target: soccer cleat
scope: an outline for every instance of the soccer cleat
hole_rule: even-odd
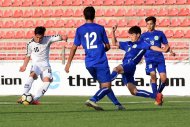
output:
[[[22,98],[19,98],[17,101],[18,104],[22,104]]]
[[[32,101],[31,104],[32,105],[40,105],[40,103],[37,99],[36,101]]]
[[[104,109],[99,106],[94,102],[90,100],[87,100],[85,103],[86,106],[91,107],[98,111],[104,111],[102,110]]]
[[[116,110],[125,111],[127,109],[122,105],[116,105]]]
[[[163,95],[161,93],[157,93],[156,97],[155,101],[156,100],[154,104],[160,106],[162,106],[163,102]]]

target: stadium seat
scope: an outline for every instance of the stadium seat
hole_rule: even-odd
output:
[[[121,38],[125,38],[129,37],[128,30],[122,30],[119,37]]]
[[[113,8],[109,9],[108,9],[105,14],[105,16],[110,17],[114,17],[116,12],[115,13],[115,9]]]
[[[0,17],[3,17],[3,12],[4,11],[0,10]]]
[[[104,0],[104,6],[110,6],[114,4],[114,0]]]
[[[65,26],[67,28],[74,28],[75,24],[75,20],[71,19],[72,20],[67,20]]]
[[[14,31],[7,31],[5,37],[3,37],[7,39],[11,39],[15,38],[15,34]]]
[[[176,0],[166,0],[166,3],[165,4],[171,5],[176,4]]]
[[[94,1],[90,0],[83,0],[83,5],[86,6],[92,6]]]
[[[97,9],[96,14],[97,18],[98,17],[104,16],[105,12],[105,10],[103,9]]]
[[[54,14],[53,17],[63,17],[64,15],[64,13],[62,9],[56,9]]]
[[[13,28],[14,26],[14,22],[9,20],[4,23],[4,28]]]
[[[43,15],[43,10],[39,9],[41,10],[35,10],[33,14],[33,17],[38,18],[38,17],[42,17]]]
[[[43,1],[41,0],[34,0],[33,2],[33,6],[42,6]]]
[[[185,18],[181,23],[180,27],[181,26],[183,27],[190,26],[190,19],[189,18]]]
[[[153,16],[157,15],[158,11],[156,8],[150,8],[152,9],[148,9],[146,12],[146,15],[149,16]]]
[[[17,31],[15,35],[16,40],[17,39],[21,39],[25,38],[25,31],[23,30],[19,31]]]
[[[110,19],[107,24],[106,27],[112,27],[118,24],[116,19]]]
[[[176,0],[176,4],[179,5],[185,5],[187,1],[188,0]]]
[[[167,30],[164,32],[167,38],[171,38],[175,35],[174,34],[173,30]]]
[[[145,0],[145,5],[151,5],[155,4],[155,0]]]
[[[121,6],[125,4],[125,1],[123,0],[115,0],[115,1],[114,5],[117,6]]]
[[[135,16],[136,14],[136,10],[134,9],[129,9],[126,14],[126,16]]]
[[[143,9],[138,9],[137,12],[136,16],[145,16],[146,15],[146,11],[143,7]]]
[[[56,31],[54,30],[48,30],[46,33],[46,35],[52,36],[50,35],[56,35]]]
[[[0,20],[0,28],[3,28],[4,26],[4,22]]]
[[[77,20],[75,26],[77,28],[85,23],[85,20],[81,19],[79,20]]]
[[[53,0],[43,0],[43,2],[42,6],[52,6],[53,2]]]
[[[99,6],[104,5],[104,1],[102,0],[95,0],[93,4],[95,6]]]
[[[116,13],[115,16],[118,17],[122,17],[126,15],[126,10],[123,8],[119,8]]]
[[[24,0],[23,3],[23,5],[21,6],[28,7],[29,7],[33,5],[33,0]]]
[[[166,0],[156,0],[155,4],[158,5],[164,5],[166,2]]]
[[[125,0],[125,5],[128,5],[126,6],[130,5],[134,5],[135,4],[135,0]]]
[[[44,20],[37,20],[35,26],[35,27],[40,26],[44,26]]]
[[[0,37],[1,39],[5,37],[5,31],[0,31]]]
[[[67,9],[65,12],[65,15],[63,16],[67,17],[71,17],[75,14],[74,13],[73,9],[69,8],[71,9]]]
[[[74,38],[75,36],[75,30],[72,30],[68,31],[67,35],[69,39],[70,38]]]
[[[54,20],[47,20],[45,24],[43,25],[48,28],[52,28],[56,25],[55,24]]]
[[[165,18],[166,19],[162,19],[159,25],[161,27],[165,27],[170,26],[170,20]]]
[[[32,28],[36,25],[34,25],[34,21],[32,20],[27,20],[26,22],[25,20],[25,24],[24,27],[27,28]]]
[[[83,5],[83,0],[74,0],[72,4],[72,6],[79,6]]]
[[[106,26],[107,24],[105,19],[100,19],[96,22],[99,24],[103,26]]]
[[[14,0],[12,5],[13,7],[17,7],[22,6],[23,2],[22,0]]]
[[[2,4],[3,8],[4,7],[12,6],[12,0],[4,0],[4,2]]]
[[[13,11],[11,10],[5,10],[3,16],[4,18],[8,18],[13,16]]]
[[[144,19],[141,19],[139,22],[139,26],[142,27],[146,27],[146,23]]]
[[[129,20],[129,21],[127,26],[131,27],[137,25],[138,27],[138,21],[136,19],[133,19]]]
[[[176,27],[180,26],[181,22],[181,20],[176,18],[175,19],[171,19],[171,23],[170,26],[175,27]]]
[[[77,9],[74,14],[74,17],[82,17],[83,15],[83,9]]]
[[[34,35],[34,31],[32,30],[28,31],[27,31],[25,35],[25,38],[29,39],[33,37]]]
[[[23,16],[23,11],[21,10],[15,10],[14,13],[13,17],[16,18],[24,17]]]
[[[62,0],[53,0],[53,1],[52,5],[55,6],[60,6],[64,3],[63,2]]]
[[[179,11],[178,8],[171,8],[173,9],[169,9],[168,14],[170,16],[177,16]]]
[[[33,17],[33,10],[25,10],[23,16],[23,18],[26,18]]]
[[[190,38],[190,30],[187,30],[187,31],[184,36],[186,38]]]
[[[181,8],[178,15],[181,16],[186,16],[190,15],[190,12],[188,8]]]
[[[14,27],[17,28],[23,28],[24,26],[24,21],[22,20],[17,20],[15,23]]]
[[[158,11],[157,16],[167,16],[168,14],[168,9],[164,8],[162,8]]]
[[[59,28],[63,28],[65,25],[65,21],[60,19],[61,20],[57,20],[54,27]]]
[[[43,17],[52,17],[54,14],[52,9],[48,9],[44,11]]]
[[[144,0],[135,0],[135,5],[142,5],[146,2]]]
[[[118,22],[118,27],[126,27],[128,22],[127,19],[120,19]]]
[[[73,3],[73,1],[71,0],[64,0],[62,4],[62,6],[71,6]]]
[[[63,36],[67,35],[66,31],[64,30],[59,30],[58,33],[59,35]]]
[[[172,37],[176,38],[180,38],[184,37],[184,31],[182,30],[177,30],[174,34],[174,36]]]

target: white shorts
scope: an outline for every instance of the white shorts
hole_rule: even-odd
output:
[[[35,72],[36,75],[39,76],[39,74],[42,80],[46,77],[50,78],[51,80],[52,78],[52,74],[51,67],[46,66],[48,67],[40,67],[36,65],[32,65],[30,72]]]

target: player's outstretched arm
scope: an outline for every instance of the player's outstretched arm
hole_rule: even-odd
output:
[[[70,54],[68,60],[68,61],[65,67],[65,70],[68,74],[71,64],[71,63],[76,52],[77,48],[77,46],[73,44],[72,49],[71,47]]]
[[[30,56],[26,56],[24,60],[24,62],[22,66],[21,66],[19,71],[22,72],[24,72],[25,71],[28,64],[30,60]]]
[[[151,46],[150,49],[155,51],[167,53],[170,49],[169,45],[168,47],[164,47],[163,49],[159,47],[155,46]]]
[[[117,29],[117,25],[116,25],[112,27],[112,45],[115,46],[119,46],[119,45],[116,38],[115,32]]]

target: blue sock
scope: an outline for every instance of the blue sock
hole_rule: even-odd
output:
[[[106,87],[102,88],[101,87],[91,99],[90,97],[90,100],[96,102],[100,100],[107,94],[110,92],[110,89]]]
[[[115,71],[114,70],[111,74],[111,81],[115,80],[117,77],[118,73]]]
[[[153,94],[155,94],[156,95],[158,91],[157,90],[157,84],[155,83],[151,83],[152,90]]]
[[[136,94],[136,96],[146,97],[147,98],[151,98],[155,99],[156,97],[154,94],[144,90],[138,90]]]
[[[116,105],[121,105],[117,99],[115,95],[116,94],[114,94],[112,89],[110,89],[110,91],[107,95],[110,100]]]
[[[166,85],[166,83],[161,83],[161,85],[159,85],[158,92],[161,93]]]

